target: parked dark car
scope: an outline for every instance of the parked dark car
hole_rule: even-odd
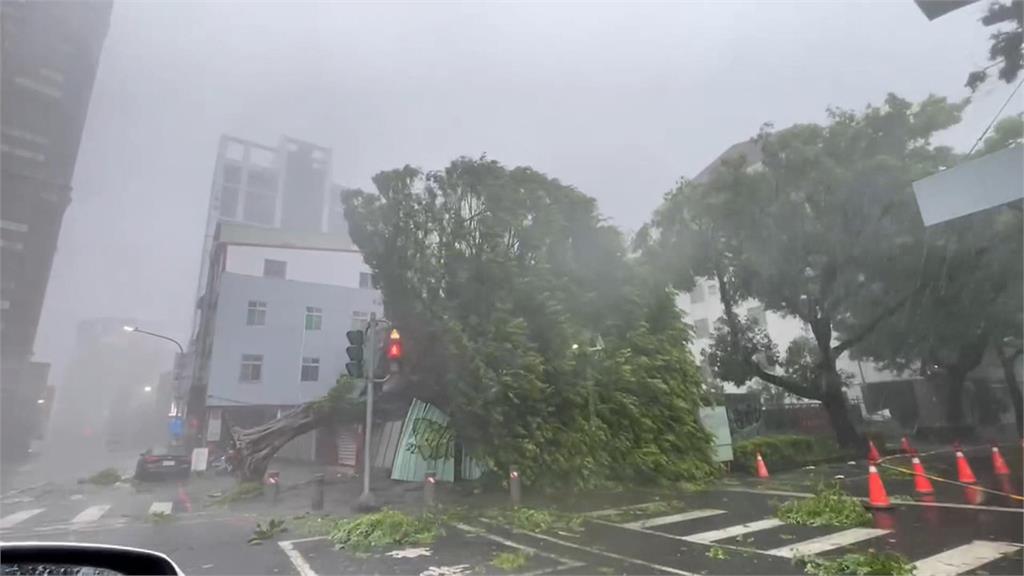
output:
[[[151,448],[140,454],[137,463],[134,478],[141,481],[158,480],[173,478],[186,478],[190,475],[191,459],[184,447],[170,447],[158,450]]]

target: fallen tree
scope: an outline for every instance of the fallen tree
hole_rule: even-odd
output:
[[[354,396],[355,381],[347,377],[342,377],[324,398],[297,407],[263,425],[247,429],[235,427],[231,429],[232,440],[239,462],[237,472],[242,482],[262,481],[271,460],[278,451],[292,440],[308,432],[335,422],[355,422],[360,416],[360,408],[363,402],[357,402]]]

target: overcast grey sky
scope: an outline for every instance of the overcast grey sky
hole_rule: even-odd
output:
[[[828,105],[859,108],[892,92],[917,100],[932,92],[957,98],[967,95],[963,82],[968,72],[986,61],[988,33],[978,22],[984,2],[930,23],[910,0],[884,2],[678,2],[636,5],[615,3],[256,3],[116,2],[74,177],[73,201],[64,222],[36,348],[37,359],[54,363],[53,377],[61,380],[79,319],[105,315],[146,318],[149,327],[185,340],[188,334],[217,141],[222,132],[272,144],[283,134],[332,147],[335,182],[369,189],[372,174],[408,163],[437,169],[456,156],[486,154],[509,165],[528,164],[596,196],[604,214],[627,230],[640,226],[678,176],[693,175],[731,144],[752,136],[765,120],[779,126],[821,120]],[[966,150],[1008,95],[1008,86],[991,82],[976,97],[963,124],[943,136],[944,141]],[[1007,110],[1021,110],[1019,99]]]

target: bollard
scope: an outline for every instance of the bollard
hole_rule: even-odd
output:
[[[425,507],[430,508],[434,507],[436,502],[436,474],[433,472],[427,472],[425,475],[423,492],[424,496],[424,503]]]
[[[313,483],[313,490],[311,507],[313,511],[319,511],[323,509],[324,505],[324,497],[325,475],[321,473],[314,475]]]
[[[279,472],[275,470],[271,470],[266,473],[266,483],[270,485],[272,489],[272,503],[277,503],[279,498],[280,489]]]
[[[521,498],[521,481],[517,466],[510,466],[509,481],[511,500],[512,506],[516,507],[520,506]]]

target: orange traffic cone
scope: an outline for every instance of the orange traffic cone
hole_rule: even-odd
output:
[[[958,474],[958,481],[962,483],[973,484],[977,481],[975,476],[969,465],[969,464],[962,451],[957,450],[956,454]]]
[[[1010,475],[1010,471],[997,446],[992,446],[992,454],[993,470],[995,475]]]
[[[934,493],[934,489],[929,479],[925,476],[925,472],[919,458],[915,456],[912,459],[914,478],[914,490],[916,494],[923,495],[929,495]]]
[[[769,478],[769,474],[760,452],[756,452],[756,469],[758,478]]]
[[[890,509],[892,507],[877,469],[875,465],[869,465],[869,471],[868,486],[869,490],[868,501],[865,506],[872,509]]]
[[[910,454],[914,453],[913,449],[910,444],[906,436],[901,438],[900,450],[904,454]]]
[[[872,440],[869,439],[868,459],[870,463],[877,463],[880,459],[880,455],[877,449]]]

